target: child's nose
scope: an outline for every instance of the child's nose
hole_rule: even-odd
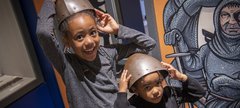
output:
[[[93,47],[94,43],[94,41],[92,37],[90,36],[86,36],[84,41],[84,45],[86,49]]]
[[[160,91],[158,87],[154,87],[156,88],[153,88],[153,92],[152,92],[154,97],[157,97],[159,95]]]

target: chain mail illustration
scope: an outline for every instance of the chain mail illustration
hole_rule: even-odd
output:
[[[166,45],[173,45],[175,53],[170,56],[175,57],[174,63],[183,70],[187,74],[193,76],[197,79],[199,79],[202,83],[206,83],[206,88],[207,92],[206,101],[203,106],[205,107],[214,108],[218,107],[225,108],[240,108],[240,0],[198,0],[194,1],[188,0],[169,0],[165,7],[164,14],[164,19],[165,35],[164,40]],[[213,19],[206,18],[206,20],[213,20],[214,24],[215,32],[211,33],[204,30],[202,31],[198,31],[198,27],[199,15],[202,7],[216,7],[214,12]],[[207,43],[201,46],[198,46],[197,33],[199,32],[203,32]]]

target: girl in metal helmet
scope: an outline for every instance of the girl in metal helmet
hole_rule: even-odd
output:
[[[55,67],[62,77],[66,86],[67,96],[69,104],[71,108],[112,108],[117,96],[118,88],[116,80],[116,62],[136,52],[143,52],[148,53],[155,45],[155,41],[148,36],[140,32],[118,24],[110,15],[94,9],[88,0],[56,0],[56,4],[50,0],[45,0],[40,12],[39,15],[37,27],[37,35],[44,51],[46,55],[53,65]],[[121,39],[128,43],[123,44],[104,46],[100,46],[99,32],[109,33],[116,36],[117,39]],[[64,52],[56,37],[59,37],[63,38],[65,47],[72,49],[72,52]],[[54,31],[61,31],[61,36]],[[56,26],[53,22],[57,22]]]
[[[172,108],[178,108],[178,104],[185,102],[195,102],[205,95],[205,92],[198,82],[194,79],[182,73],[175,69],[172,65],[162,62],[160,62],[156,59],[148,55],[144,54],[134,54],[129,57],[125,65],[125,69],[122,74],[120,79],[119,86],[119,90],[118,97],[114,104],[115,108]],[[166,76],[183,82],[183,87],[182,89],[174,87],[168,85],[165,80]],[[135,94],[127,101],[127,89],[128,87],[130,92]],[[180,98],[182,100],[176,100]]]

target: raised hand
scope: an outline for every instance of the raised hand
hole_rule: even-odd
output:
[[[166,69],[167,67],[168,74],[169,72],[169,77],[177,80],[183,81],[183,82],[187,80],[187,76],[184,74],[180,72],[171,65],[167,63],[163,62],[160,63],[163,65]]]
[[[118,34],[119,24],[114,20],[112,16],[99,10],[95,9],[96,14],[97,18],[98,25],[97,26],[100,31],[108,33],[117,35]]]
[[[119,92],[127,92],[128,87],[128,83],[131,77],[131,75],[128,75],[127,77],[128,71],[127,70],[123,70],[122,75],[121,73],[121,77],[119,83]]]

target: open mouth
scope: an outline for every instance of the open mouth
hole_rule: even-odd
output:
[[[84,51],[84,53],[88,55],[92,55],[94,52],[96,48],[95,46],[94,48],[87,50]]]
[[[162,97],[160,96],[155,96],[157,97],[153,97],[152,100],[156,100],[155,101],[160,99]]]
[[[97,47],[93,47],[90,49],[84,50],[84,52],[87,56],[91,56],[95,54],[95,49],[96,51]]]
[[[152,100],[157,101],[161,100],[162,95],[158,95],[158,96],[152,98]]]

